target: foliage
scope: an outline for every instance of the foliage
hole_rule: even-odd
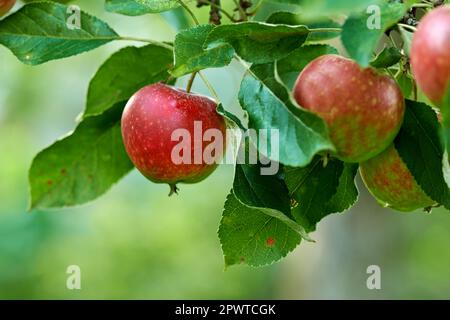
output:
[[[219,25],[196,23],[194,6],[181,0],[105,0],[106,11],[131,16],[167,13],[179,30],[172,44],[120,35],[105,22],[82,11],[79,16],[81,24],[76,28],[68,28],[67,21],[72,13],[67,5],[56,2],[31,2],[0,21],[0,43],[8,48],[25,64],[36,65],[86,52],[112,41],[135,40],[146,44],[140,47],[128,46],[118,51],[105,61],[90,82],[85,110],[81,121],[73,132],[39,153],[33,161],[29,174],[32,209],[70,206],[84,203],[99,197],[133,168],[125,152],[120,133],[120,116],[127,100],[143,86],[158,82],[173,83],[183,75],[226,66],[234,59],[240,62],[246,70],[238,94],[239,103],[247,117],[243,119],[221,105],[217,111],[227,117],[230,126],[246,129],[278,129],[280,134],[280,173],[272,176],[261,176],[261,164],[236,164],[233,187],[226,200],[219,232],[226,265],[241,263],[257,266],[269,264],[284,257],[303,240],[312,241],[308,233],[314,231],[321,220],[331,214],[345,211],[356,202],[358,195],[354,180],[359,165],[342,162],[329,156],[334,150],[324,120],[295,104],[290,94],[296,78],[309,62],[324,54],[347,54],[363,67],[371,66],[386,74],[394,76],[408,101],[404,124],[395,141],[398,152],[418,183],[428,196],[450,210],[446,151],[450,138],[449,130],[450,90],[441,109],[443,114],[443,131],[431,106],[417,101],[417,89],[409,69],[408,59],[413,27],[403,24],[403,17],[419,1],[333,0],[310,1],[270,0],[281,9],[272,12],[265,22],[258,21],[257,10],[265,6],[265,0],[254,1],[250,8],[237,6],[235,14],[227,13],[228,20]],[[257,147],[263,156],[270,158],[275,147],[270,144],[263,150],[258,139],[251,137],[242,141],[246,149]],[[380,11],[380,28],[368,28],[366,23],[372,14],[365,9],[374,4]],[[402,45],[387,39],[391,32],[403,36]],[[182,10],[193,16],[194,26],[190,27]],[[342,41],[343,48],[336,49],[329,41],[338,46],[337,38]]]

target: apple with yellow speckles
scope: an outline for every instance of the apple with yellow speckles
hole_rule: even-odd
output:
[[[153,182],[170,184],[171,194],[177,191],[176,184],[181,183],[195,183],[204,179],[213,172],[225,151],[226,135],[225,119],[216,112],[217,103],[208,97],[202,95],[190,93],[180,89],[160,83],[144,87],[132,96],[124,109],[121,122],[121,127],[123,139],[127,153],[138,170],[146,177]]]
[[[396,210],[405,212],[433,206],[436,202],[429,198],[417,183],[408,168],[399,155],[393,144],[377,156],[360,164],[360,173],[365,185],[371,194],[376,198],[379,203],[385,207],[389,207]]]
[[[413,37],[411,52],[411,68],[418,85],[428,98],[438,107],[440,107],[450,80],[450,5],[446,5],[433,10],[422,19]]]
[[[360,162],[370,159],[383,151],[392,143],[400,128],[404,117],[405,103],[401,90],[394,80],[387,76],[379,74],[372,68],[361,68],[355,61],[336,55],[331,54],[319,57],[308,64],[300,74],[295,84],[293,93],[296,100],[300,106],[320,116],[327,123],[331,140],[334,144],[336,149],[334,156],[346,162]]]
[[[16,0],[0,0],[0,17],[4,15],[9,12],[16,2]]]

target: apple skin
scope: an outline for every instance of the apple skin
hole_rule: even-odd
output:
[[[309,110],[323,118],[328,126],[331,140],[336,148],[336,158],[348,162],[361,162],[377,155],[390,145],[400,129],[404,117],[405,103],[401,90],[392,78],[378,74],[374,68],[362,69],[355,61],[336,55],[324,55],[310,62],[299,76],[294,87],[294,97],[301,107]]]
[[[446,5],[433,10],[424,17],[420,22],[416,32],[414,33],[411,50],[411,65],[413,74],[419,87],[432,102],[438,107],[440,106],[444,97],[450,78],[450,5]]]
[[[173,189],[177,183],[193,183],[201,181],[214,171],[218,164],[207,164],[203,160],[198,164],[194,164],[194,139],[202,139],[204,131],[214,128],[220,130],[225,140],[226,125],[224,119],[216,111],[217,103],[208,97],[187,92],[161,83],[157,83],[144,87],[132,96],[124,109],[121,122],[122,134],[126,150],[130,158],[139,171],[151,181],[159,183],[168,183]],[[173,130],[181,128],[187,129],[191,135],[191,164],[175,164],[171,158],[172,149],[180,142],[171,140]],[[194,137],[194,121],[202,121],[202,137]],[[209,143],[204,141],[200,143],[204,149]],[[214,155],[219,160],[223,153]]]
[[[411,211],[432,206],[436,203],[427,196],[418,184],[392,144],[390,147],[377,156],[367,161],[360,164],[360,173],[364,183],[369,191],[377,200],[381,205],[400,211]]]
[[[16,2],[16,0],[0,0],[0,17],[4,15],[9,12]]]

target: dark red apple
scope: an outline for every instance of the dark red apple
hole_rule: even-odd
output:
[[[4,15],[9,12],[12,7],[13,7],[16,2],[16,0],[0,0],[0,17]]]
[[[294,87],[294,97],[300,106],[315,113],[325,120],[329,129],[330,137],[336,148],[336,157],[347,162],[362,162],[378,154],[388,147],[398,133],[403,120],[405,105],[402,93],[395,81],[388,76],[380,75],[372,68],[363,69],[356,62],[337,55],[324,55],[312,61],[300,74]]]
[[[447,88],[450,78],[450,5],[446,5],[433,10],[422,19],[413,37],[411,52],[411,63],[412,71],[418,85],[428,98],[439,107],[441,104]]]
[[[206,96],[191,93],[160,83],[144,87],[135,94],[128,102],[123,112],[121,126],[125,147],[130,158],[139,171],[150,180],[159,183],[168,183],[171,187],[171,193],[176,191],[176,183],[193,183],[201,181],[213,172],[222,156],[224,151],[226,126],[225,121],[216,111],[217,103]]]

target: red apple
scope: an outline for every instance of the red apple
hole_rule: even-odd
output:
[[[328,125],[330,137],[336,148],[336,157],[347,162],[361,162],[377,155],[389,146],[399,131],[404,115],[405,105],[402,93],[395,81],[389,77],[378,74],[374,68],[363,69],[356,62],[337,55],[324,55],[312,61],[300,74],[294,88],[294,97],[301,107],[309,110],[323,118]]]
[[[16,2],[16,0],[0,0],[0,17],[4,15],[9,12],[12,7],[13,7]]]
[[[439,107],[441,104],[447,88],[450,78],[450,5],[446,5],[433,10],[422,19],[413,37],[411,52],[411,63],[412,71],[418,85],[428,98]]]
[[[412,211],[417,209],[429,207],[436,203],[428,197],[417,183],[406,165],[400,157],[393,144],[390,147],[379,155],[367,161],[360,164],[360,170],[361,176],[369,192],[384,206],[400,211]]]
[[[159,183],[168,183],[171,187],[171,193],[176,191],[176,183],[193,183],[201,181],[214,171],[224,152],[226,124],[223,118],[216,111],[217,103],[210,98],[158,83],[144,87],[132,96],[128,102],[123,112],[121,126],[125,147],[130,158],[139,171],[150,180]],[[214,142],[216,148],[211,153],[211,146]],[[204,155],[210,155],[209,160]]]

